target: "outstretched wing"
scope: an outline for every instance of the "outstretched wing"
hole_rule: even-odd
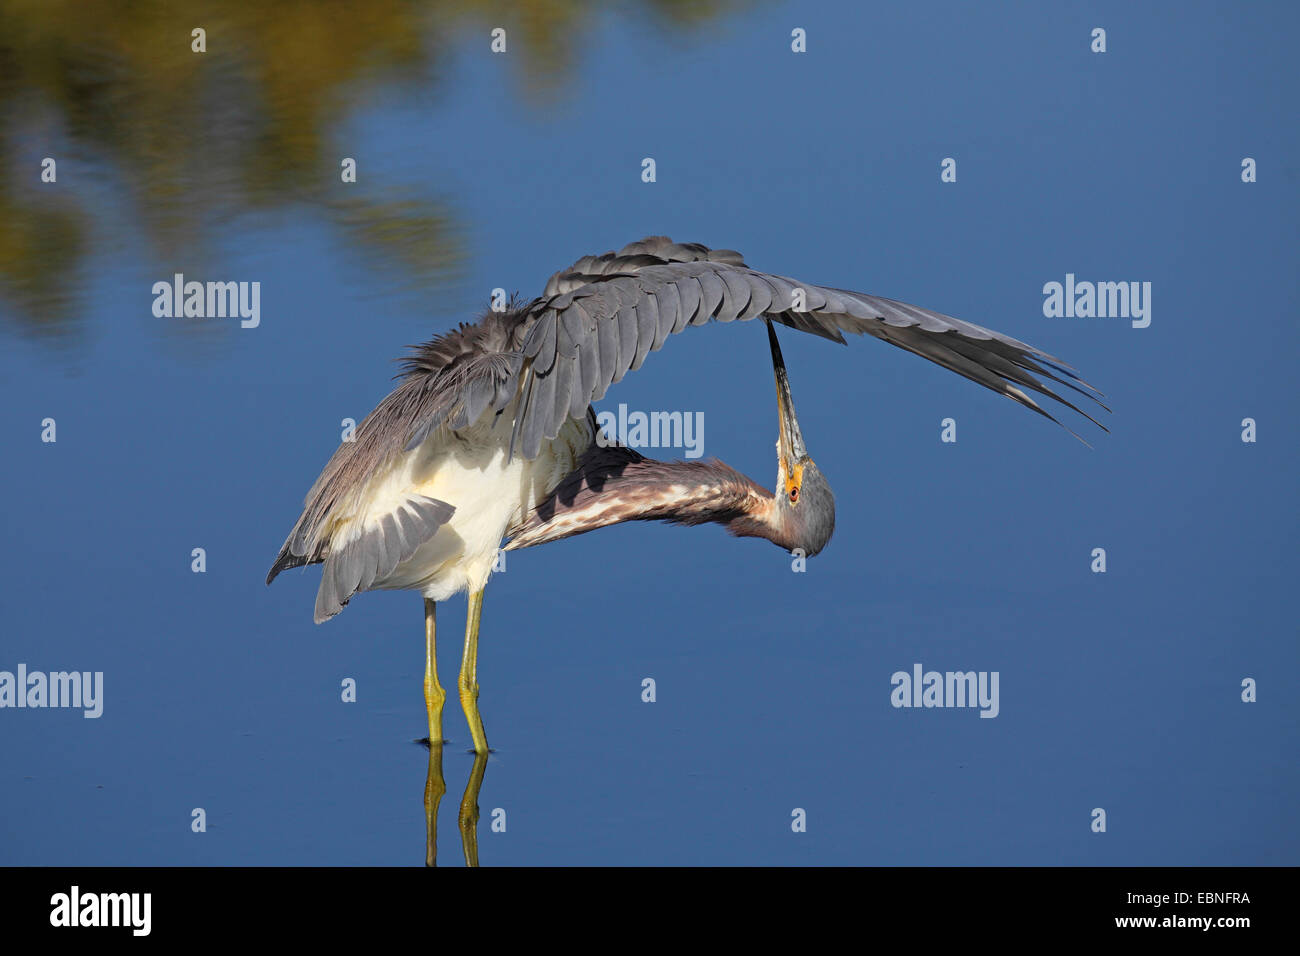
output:
[[[712,320],[731,322],[767,316],[792,328],[844,343],[843,332],[871,335],[937,363],[1056,421],[1025,391],[1036,392],[1070,408],[1102,427],[1098,421],[1044,383],[1062,385],[1100,404],[1098,393],[1059,359],[1015,339],[943,314],[884,298],[751,270],[738,253],[652,237],[601,257],[586,257],[550,279],[544,296],[525,306],[518,372],[521,397],[515,417],[512,446],[531,459],[568,418],[579,415],[672,334]],[[514,395],[488,392],[487,383],[466,389],[462,409],[469,422],[488,408],[500,410]],[[411,439],[417,444],[428,431],[421,428]]]

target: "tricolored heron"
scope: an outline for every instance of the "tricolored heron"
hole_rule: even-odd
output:
[[[720,523],[735,535],[764,537],[784,549],[815,556],[832,537],[835,504],[828,484],[804,447],[773,322],[844,344],[843,332],[864,332],[935,362],[1056,421],[1024,389],[1049,397],[1103,426],[1039,379],[1068,387],[1100,404],[1093,388],[1052,355],[996,332],[894,300],[818,286],[751,270],[738,253],[652,237],[598,257],[587,256],[550,278],[541,297],[485,316],[430,340],[405,359],[400,383],[338,448],[306,496],[304,509],[268,574],[268,583],[285,568],[324,563],[314,616],[318,624],[336,615],[355,593],[373,589],[418,589],[426,600],[426,699],[430,745],[440,743],[444,692],[436,676],[435,605],[464,590],[469,594],[466,635],[458,688],[477,754],[489,751],[477,705],[477,643],[483,595],[503,540],[507,550],[542,544],[618,522],[657,519],[681,524]],[[630,448],[598,442],[592,403],[674,333],[709,322],[759,318],[766,319],[776,379],[779,417],[776,494],[720,462],[664,462],[647,459]]]

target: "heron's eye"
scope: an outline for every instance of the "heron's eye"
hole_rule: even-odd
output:
[[[798,499],[799,495],[799,488],[797,486],[790,488],[789,494],[789,498],[792,503],[796,503]]]

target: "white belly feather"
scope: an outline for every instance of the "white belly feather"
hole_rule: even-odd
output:
[[[595,437],[587,419],[569,419],[555,440],[544,443],[539,455],[530,462],[517,452],[508,463],[513,406],[498,417],[488,412],[471,427],[452,432],[444,427],[433,431],[419,447],[401,456],[384,474],[373,476],[358,500],[365,503],[361,514],[354,513],[334,528],[333,541],[347,541],[398,507],[413,494],[444,501],[456,509],[451,518],[408,559],[399,563],[391,573],[371,583],[370,589],[413,589],[438,602],[462,591],[480,590],[489,579],[505,530],[523,520],[573,468]]]

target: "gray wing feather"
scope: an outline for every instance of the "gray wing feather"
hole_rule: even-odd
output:
[[[665,289],[674,288],[679,296],[681,313],[679,318],[674,322],[673,333],[679,332],[692,322],[699,309],[702,291],[698,282],[687,273],[680,282],[665,281]]]
[[[521,423],[520,416],[516,417],[516,427],[522,426],[524,455],[529,458],[535,457],[550,426],[550,420],[555,408],[555,385],[556,375],[539,373],[530,380],[530,388],[533,393]]]
[[[362,533],[342,546],[331,550],[325,559],[315,609],[315,622],[320,623],[338,614],[354,594],[367,589],[376,581],[392,573],[399,563],[409,558],[451,518],[455,510],[449,503],[416,494],[410,497],[395,511],[371,521]]]
[[[543,315],[538,325],[537,334],[537,341],[531,355],[526,344],[524,352],[525,357],[533,359],[533,370],[539,374],[544,375],[550,371],[557,353],[557,313],[549,308]]]
[[[702,325],[718,313],[725,294],[723,285],[717,273],[712,270],[701,270],[696,274],[696,279],[701,289],[701,303],[695,320],[696,324]]]
[[[656,351],[660,349],[671,331],[671,318],[666,319],[660,314],[658,298],[652,290],[646,290],[641,308],[645,313],[646,320],[650,323],[652,335],[649,351]]]
[[[593,401],[603,398],[614,376],[620,348],[619,327],[616,322],[603,321],[597,323],[598,333],[599,369],[598,386],[593,396]]]
[[[562,412],[566,418],[570,410],[576,380],[580,390],[581,377],[577,372],[577,357],[575,348],[575,354],[568,356],[561,354],[557,355],[555,365],[555,373],[550,377],[554,379],[555,399],[554,408],[556,412]],[[552,418],[547,425],[548,432],[555,417],[554,412]]]
[[[634,308],[638,330],[638,336],[636,352],[631,367],[632,371],[640,368],[645,358],[649,353],[658,333],[658,317],[653,298],[645,295]]]
[[[721,273],[726,293],[722,311],[718,317],[723,321],[732,321],[741,317],[752,318],[756,315],[761,314],[761,310],[745,317],[753,297],[753,288],[744,275],[734,270],[728,270]]]
[[[753,275],[747,284],[748,302],[737,317],[740,321],[746,321],[768,312],[773,303],[773,290],[771,285],[766,282],[764,277],[760,275]]]
[[[595,393],[600,384],[601,375],[600,364],[601,359],[598,334],[593,327],[587,347],[580,349],[578,356],[579,374],[575,379],[569,418],[584,417],[587,407],[594,398]]]
[[[639,333],[635,308],[619,310],[616,314],[616,318],[607,321],[617,321],[620,329],[620,351],[618,365],[615,370],[613,382],[621,381],[624,374],[632,365],[635,359]]]
[[[561,318],[561,326],[557,328],[557,349],[566,356],[573,356],[577,354],[580,343],[585,342],[588,334],[588,317],[585,309],[580,302],[575,301],[566,308],[557,311]]]

